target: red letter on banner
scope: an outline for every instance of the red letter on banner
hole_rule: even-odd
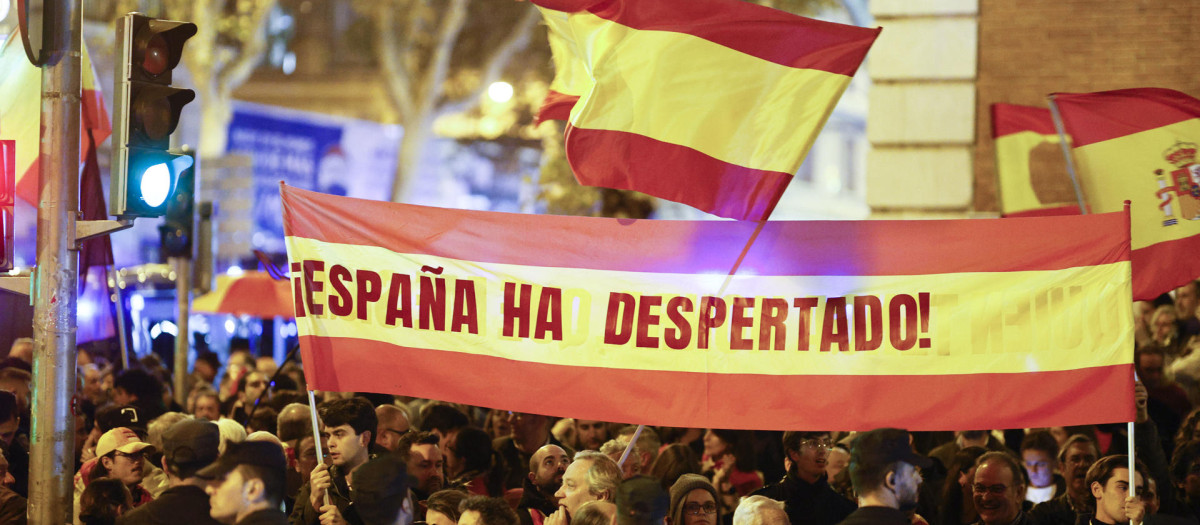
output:
[[[561,306],[562,300],[561,288],[543,287],[539,296],[538,318],[534,329],[534,338],[544,340],[548,331],[551,335],[553,340],[561,341],[563,337],[562,316]]]
[[[302,264],[299,262],[293,262],[290,267],[293,283],[293,298],[295,314],[296,318],[306,317],[306,310],[303,301],[302,281],[303,279]]]
[[[478,317],[475,284],[472,280],[459,279],[455,281],[455,303],[451,323],[451,332],[461,332],[464,324],[467,328],[468,333],[478,334]]]
[[[872,351],[877,349],[881,346],[883,333],[882,324],[882,302],[877,296],[854,296],[854,346],[856,351]],[[867,326],[868,318],[870,322]]]
[[[353,304],[351,294],[345,282],[352,280],[352,274],[348,269],[340,265],[332,265],[329,271],[330,282],[336,295],[329,296],[329,305],[330,311],[333,315],[341,317],[348,316],[353,312]]]
[[[656,308],[662,305],[662,296],[652,295],[645,295],[640,297],[638,305],[636,346],[643,348],[658,348],[658,338],[649,335],[649,327],[659,325],[659,314],[651,312],[651,308]]]
[[[504,322],[503,335],[507,337],[513,337],[516,332],[519,338],[529,338],[532,305],[531,304],[532,284],[520,284],[520,300],[517,299],[517,283],[507,282],[504,285],[504,295],[503,314]],[[516,322],[520,323],[519,329],[514,331],[514,326]]]
[[[825,309],[821,342],[821,352],[829,352],[833,344],[837,342],[839,351],[846,351],[850,349],[850,338],[847,319],[847,305],[845,297],[832,297],[827,299]]]
[[[368,270],[356,270],[357,289],[356,294],[356,307],[358,320],[367,320],[367,303],[372,302],[377,302],[380,298],[382,294],[382,279],[378,273]]]
[[[395,326],[397,320],[401,320],[405,328],[413,328],[411,308],[411,283],[410,276],[406,274],[394,273],[390,281],[386,322],[390,326]]]
[[[419,316],[419,329],[429,329],[431,318],[433,322],[433,329],[440,331],[445,331],[446,309],[446,292],[445,281],[442,277],[433,278],[424,275],[420,276]]]
[[[701,297],[699,312],[699,324],[697,334],[698,349],[707,349],[710,335],[709,333],[712,328],[716,328],[722,326],[725,320],[726,310],[726,304],[724,300],[720,298],[709,296]]]
[[[304,276],[306,287],[306,292],[305,297],[308,311],[315,315],[319,315],[323,313],[323,305],[316,303],[314,299],[314,293],[323,290],[323,282],[315,280],[315,273],[324,271],[324,262],[315,260],[306,260],[304,263]]]
[[[812,313],[818,304],[818,298],[814,297],[806,297],[802,298],[795,298],[792,305],[799,309],[799,336],[797,349],[800,351],[808,351],[810,348],[810,342],[812,319]]]
[[[787,316],[788,305],[786,300],[778,298],[764,298],[761,305],[758,349],[763,350],[770,348],[779,351],[784,350],[786,335],[785,321]]]
[[[631,294],[611,292],[607,312],[604,342],[607,344],[620,345],[626,344],[630,339],[633,331],[635,300]]]
[[[677,350],[686,348],[690,342],[691,334],[691,327],[687,320],[683,315],[683,312],[691,312],[693,308],[693,304],[691,300],[686,297],[678,296],[673,298],[668,302],[667,309],[668,318],[676,325],[677,329],[668,328],[664,330],[663,338],[668,347]]]
[[[743,337],[745,329],[751,327],[753,323],[752,317],[746,314],[746,309],[754,307],[755,299],[750,297],[734,297],[731,315],[730,342],[730,348],[733,350],[753,350],[753,342],[752,337]]]

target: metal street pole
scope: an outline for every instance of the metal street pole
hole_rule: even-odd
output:
[[[47,15],[53,18],[54,29],[45,38],[48,48],[63,51],[59,59],[43,66],[39,195],[37,222],[37,258],[33,332],[35,344],[33,369],[32,434],[31,444],[28,522],[33,525],[60,525],[72,521],[73,498],[72,473],[74,462],[74,421],[71,404],[75,391],[77,269],[76,222],[78,211],[81,73],[81,6],[79,0],[47,0]]]
[[[176,276],[175,280],[177,297],[177,333],[175,341],[173,389],[176,402],[185,407],[188,393],[185,387],[188,374],[188,353],[190,341],[190,333],[188,323],[190,311],[191,269],[191,261],[185,257],[169,257],[170,261],[175,270]]]

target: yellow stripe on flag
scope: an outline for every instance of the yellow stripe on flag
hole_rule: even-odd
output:
[[[555,66],[555,76],[550,85],[550,90],[567,95],[580,96],[591,88],[592,82],[590,75],[587,70],[588,64],[583,60],[576,46],[572,28],[569,22],[569,13],[548,9],[538,6],[548,27],[548,38]]]
[[[1041,134],[1034,131],[1023,131],[1002,136],[995,139],[997,170],[1000,191],[1002,212],[1007,214],[1043,208],[1048,205],[1041,202],[1033,188],[1030,167],[1030,159],[1032,151],[1041,144],[1048,143],[1057,145],[1061,142],[1058,136]]]
[[[596,84],[576,105],[569,122],[577,128],[608,130],[633,133],[673,144],[689,147],[722,161],[749,168],[788,173],[795,173],[836,101],[851,81],[847,76],[816,70],[785,67],[685,33],[633,29],[588,13],[574,13],[569,18],[578,46],[592,64],[604,63],[605,73],[593,72]]]
[[[290,236],[286,238],[290,261],[324,261],[323,271],[312,273],[314,285],[303,285],[302,303],[310,292],[322,313],[297,318],[300,335],[390,341],[407,346],[557,365],[717,373],[836,375],[926,375],[1060,371],[1130,363],[1133,345],[1128,262],[1054,270],[898,276],[740,276],[733,279],[723,298],[729,309],[721,326],[710,330],[708,351],[697,345],[699,308],[679,313],[693,333],[685,349],[637,346],[638,329],[648,337],[664,340],[668,329],[677,329],[666,307],[670,299],[682,295],[698,305],[699,296],[719,290],[726,276],[615,271],[472,262],[428,255],[401,255],[380,247],[332,243]],[[932,298],[927,332],[929,347],[897,350],[890,340],[894,312],[888,308],[894,298],[926,292]],[[786,300],[783,350],[774,349],[770,338],[759,338],[765,310],[744,309],[741,336],[752,341],[753,350],[730,350],[734,297],[772,298]],[[520,284],[530,284],[532,339],[503,335],[506,281],[517,291]],[[637,299],[631,338],[624,344],[605,343],[611,293],[627,293]],[[562,291],[562,340],[538,336],[536,322],[544,312],[539,301],[556,288]],[[412,328],[397,320],[388,325],[393,276],[409,275],[409,304]],[[846,299],[846,344],[821,351],[834,300]],[[432,302],[437,279],[442,279],[445,326],[439,330],[429,314],[421,330],[422,292]],[[877,335],[869,326],[873,316],[880,315],[881,338],[877,350],[853,351],[860,339],[855,327],[861,322],[865,339]],[[806,351],[800,351],[801,315],[793,300],[811,298]],[[880,297],[880,309],[854,320],[854,297]],[[474,332],[466,325],[451,326],[455,313],[473,308],[478,314]],[[293,272],[293,287],[306,281],[308,275]],[[443,269],[438,275],[421,271],[423,266]],[[469,288],[475,293],[473,302],[462,292]],[[343,278],[331,278],[338,265]],[[657,307],[645,300],[662,297]],[[637,322],[655,316],[656,322]],[[765,340],[769,349],[757,348]]]
[[[1200,235],[1200,200],[1190,195],[1167,192],[1160,195],[1160,190],[1177,185],[1180,170],[1186,170],[1188,166],[1177,166],[1166,158],[1179,141],[1188,141],[1187,137],[1200,137],[1200,119],[1193,119],[1146,131],[1085,145],[1074,150],[1082,178],[1082,186],[1088,203],[1094,213],[1121,210],[1125,200],[1131,200],[1132,246],[1134,250],[1160,243]],[[1200,180],[1200,173],[1188,173],[1188,177]]]

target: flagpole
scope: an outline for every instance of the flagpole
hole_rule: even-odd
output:
[[[1069,144],[1066,135],[1062,119],[1053,94],[1047,97],[1048,103],[1058,135],[1060,139],[1060,146],[1063,152],[1066,163],[1067,170],[1072,182],[1080,210],[1081,215],[1087,215],[1087,209],[1082,191],[1075,170]]]
[[[324,458],[321,440],[319,430],[319,421],[317,412],[315,406],[315,398],[313,389],[307,389],[314,440],[314,447],[316,451],[317,460],[317,464],[320,465],[324,463]],[[327,489],[324,493],[324,503],[326,507],[331,503]]]
[[[1127,440],[1128,452],[1127,456],[1128,462],[1129,486],[1134,488],[1136,493],[1136,459],[1135,436],[1135,422],[1128,422],[1127,425]],[[1136,371],[1134,372],[1135,388],[1136,392],[1136,383],[1138,379]],[[1137,413],[1140,409],[1135,405],[1135,421],[1137,420]],[[1142,481],[1148,485],[1149,480]],[[1135,525],[1131,519],[1130,524]]]
[[[623,466],[637,442],[645,426],[639,424],[626,448],[618,462],[618,466],[623,468]]]

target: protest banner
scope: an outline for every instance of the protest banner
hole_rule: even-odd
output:
[[[1002,220],[747,222],[621,220],[464,211],[335,197],[284,186],[282,200],[295,310],[306,377],[312,389],[401,394],[517,411],[600,420],[705,428],[802,429],[862,429],[899,425],[914,430],[1029,427],[1129,421],[1133,416],[1129,230],[1127,213]],[[758,226],[758,239],[742,256],[742,246]],[[738,272],[723,285],[740,256]]]

